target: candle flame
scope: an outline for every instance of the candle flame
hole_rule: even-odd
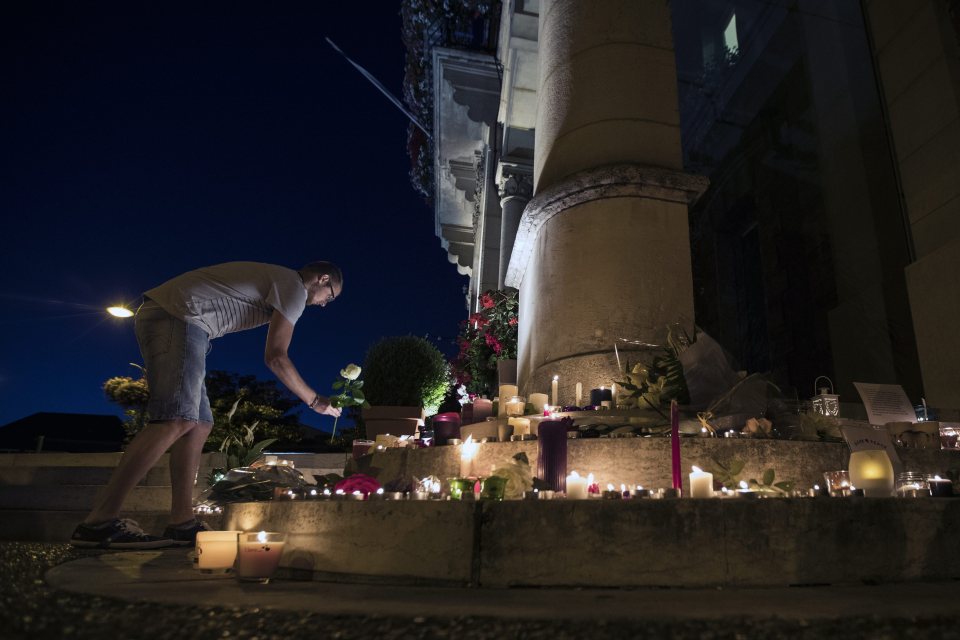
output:
[[[748,490],[749,486],[746,481],[739,481],[739,486],[741,490]]]
[[[384,493],[384,489],[381,487],[382,488],[378,488],[376,492],[378,495],[382,495]]]
[[[820,489],[819,485],[817,484],[815,484],[813,488],[815,491],[819,491]]]
[[[570,479],[579,479],[580,477],[577,471],[573,470],[571,473],[568,477]]]
[[[559,377],[558,375],[554,375],[553,377],[553,381],[558,381]]]
[[[933,479],[936,481],[941,481],[942,479],[939,475],[935,475]]]
[[[626,486],[623,484],[621,484],[620,487],[621,492],[627,491],[626,490]]]
[[[317,494],[317,490],[315,489],[311,489],[310,494],[312,496],[316,496]]]
[[[702,473],[702,469],[696,466],[692,466],[692,471],[695,473]]]
[[[595,480],[594,475],[595,474],[590,473],[587,478],[588,485],[589,484],[593,484]]]
[[[612,491],[614,490],[614,486],[612,483],[608,483],[607,488],[608,491]]]
[[[260,531],[257,535],[257,541],[260,543],[266,543],[267,541],[267,533],[264,531]]]
[[[474,441],[471,433],[463,444],[461,452],[461,460],[472,460],[477,455],[479,448],[479,443]]]

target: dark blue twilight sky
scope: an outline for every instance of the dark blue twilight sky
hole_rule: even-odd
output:
[[[307,381],[325,391],[345,364],[361,361],[370,342],[384,335],[411,334],[452,337],[465,313],[462,288],[465,284],[434,237],[432,209],[409,187],[405,118],[322,40],[325,34],[399,96],[404,62],[398,2],[68,2],[23,2],[0,7],[0,71],[4,97],[0,102],[0,426],[38,411],[120,413],[104,399],[100,386],[107,377],[135,373],[127,363],[140,361],[131,322],[112,319],[102,309],[121,300],[135,304],[141,292],[183,271],[227,260],[256,260],[297,267],[319,258],[340,263],[346,280],[343,296],[325,309],[308,308],[296,328],[291,354]],[[270,377],[261,360],[266,327],[216,340],[207,367]],[[304,414],[308,422],[329,430],[331,423]]]

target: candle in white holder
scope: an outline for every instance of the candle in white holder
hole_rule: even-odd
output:
[[[551,404],[555,406],[558,404],[558,375],[554,375],[552,380],[551,387]]]
[[[513,396],[506,402],[505,406],[506,416],[520,416],[524,415],[525,409],[525,401],[523,397],[519,396]]]
[[[714,494],[713,489],[713,474],[703,471],[699,468],[693,465],[692,472],[689,476],[690,488],[690,498],[712,498]]]
[[[575,404],[578,408],[582,406],[582,397],[583,387],[581,382],[577,382],[575,388]]]
[[[587,499],[588,495],[588,480],[579,476],[578,472],[574,471],[566,477],[566,496],[570,499]]]
[[[238,536],[242,531],[199,531],[196,538],[196,554],[198,561],[198,568],[204,572],[224,572],[230,570],[233,566],[237,556]]]
[[[260,531],[259,533],[240,533],[238,541],[237,566],[237,577],[242,581],[251,581],[265,583],[269,581],[279,564],[285,542],[285,534],[281,533]]]

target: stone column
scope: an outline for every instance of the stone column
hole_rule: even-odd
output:
[[[501,222],[499,277],[498,288],[503,289],[515,239],[523,211],[531,198],[533,189],[532,176],[532,170],[531,166],[509,163],[501,163],[498,172],[498,185],[502,213]]]
[[[675,68],[669,5],[661,0],[543,0],[540,5],[538,114],[534,171],[535,195],[523,214],[505,284],[520,288],[519,378],[523,394],[549,391],[552,375],[560,375],[560,403],[573,403],[575,382],[583,382],[584,392],[619,378],[612,345],[619,338],[656,342],[664,336],[666,325],[679,321],[692,330],[693,304],[687,209],[706,187],[705,178],[683,174]]]

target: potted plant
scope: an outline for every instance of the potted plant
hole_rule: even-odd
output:
[[[363,418],[367,439],[374,439],[377,435],[387,433],[394,435],[413,435],[425,416],[435,414],[449,389],[450,381],[448,365],[440,351],[426,339],[414,336],[396,336],[381,339],[368,350],[363,367],[365,378],[364,390],[366,399],[372,406],[363,410]]]

